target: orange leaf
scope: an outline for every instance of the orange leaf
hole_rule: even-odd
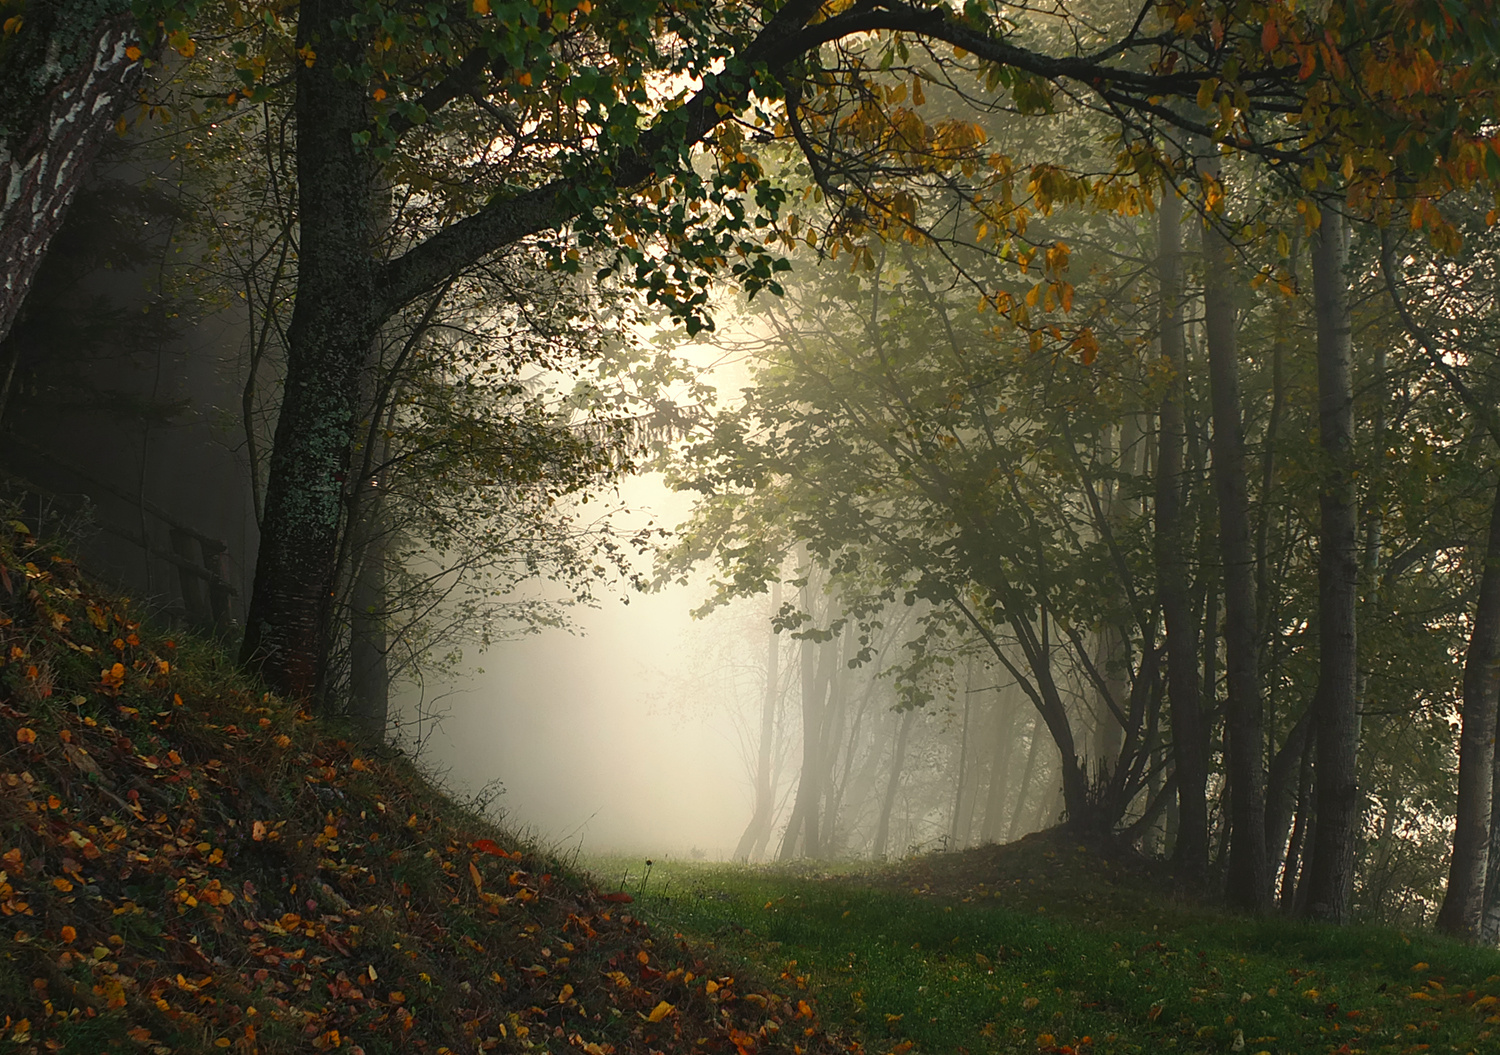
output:
[[[471,861],[468,866],[471,877],[477,891],[482,891],[483,878],[481,874],[473,862]]]
[[[627,893],[621,891],[617,892],[602,893],[598,895],[600,901],[615,903],[630,903],[634,900],[632,896]]]
[[[520,859],[522,855],[518,852],[507,852],[492,840],[488,839],[479,839],[470,843],[469,847],[476,851],[507,859]]]
[[[1279,45],[1279,27],[1274,19],[1268,19],[1263,27],[1261,42],[1263,50],[1269,53]]]
[[[26,744],[30,744],[36,742],[36,734],[34,730],[28,727],[23,727],[17,730],[16,739],[19,743]]]

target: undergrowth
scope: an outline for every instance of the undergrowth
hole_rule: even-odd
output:
[[[828,1052],[860,1048],[824,1033],[813,1007],[755,984],[754,977],[637,918],[628,895],[602,894],[543,849],[525,844],[447,798],[398,754],[368,751],[300,709],[248,685],[213,644],[153,631],[123,600],[93,586],[72,562],[13,524],[0,527],[0,1052],[211,1051],[476,1052]]]

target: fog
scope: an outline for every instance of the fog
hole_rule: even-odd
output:
[[[727,858],[751,813],[751,787],[735,716],[737,700],[725,697],[721,680],[714,691],[693,692],[692,676],[702,674],[702,646],[719,634],[734,634],[735,613],[720,613],[698,622],[688,614],[705,598],[702,585],[668,587],[649,595],[618,586],[594,608],[574,610],[578,633],[554,629],[495,645],[473,660],[483,669],[446,688],[434,705],[443,716],[425,742],[419,759],[457,791],[473,794],[498,779],[504,790],[491,804],[515,828],[532,833],[544,843],[588,852],[621,851]],[[654,475],[624,481],[620,493],[635,519],[675,525],[687,515],[689,503]]]

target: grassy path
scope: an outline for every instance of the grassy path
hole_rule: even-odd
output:
[[[815,995],[824,1021],[863,1039],[871,1052],[1054,1052],[1083,1055],[1164,1051],[1282,1053],[1500,1052],[1500,953],[1463,947],[1427,934],[1249,920],[1172,902],[1145,876],[1109,877],[1107,865],[1077,848],[1038,849],[1040,841],[1027,850],[1045,855],[1042,875],[1066,871],[1054,884],[1004,877],[998,888],[971,881],[901,884],[882,877],[818,876],[773,870],[658,864],[639,901],[658,928],[678,931]],[[622,876],[618,863],[596,866],[600,878]],[[639,891],[639,864],[626,888]]]

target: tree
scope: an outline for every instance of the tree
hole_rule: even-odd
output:
[[[125,111],[134,104],[145,63],[140,34],[129,3],[118,0],[95,3],[78,0],[33,0],[24,6],[7,8],[0,33],[0,341],[8,335],[42,260],[86,174]],[[147,21],[155,16],[147,7]]]
[[[761,231],[775,220],[782,193],[764,177],[735,120],[752,104],[762,128],[775,129],[771,105],[791,87],[803,98],[801,71],[820,86],[817,53],[824,44],[884,32],[946,42],[977,57],[977,75],[1008,87],[1023,108],[1049,105],[1050,86],[1082,85],[1104,110],[1163,118],[1210,135],[1216,130],[1163,108],[1157,100],[1215,94],[1229,53],[1193,40],[1196,15],[1188,14],[1181,39],[1139,33],[1144,14],[1110,43],[1056,55],[1026,47],[1026,26],[996,12],[886,2],[825,12],[815,0],[794,0],[776,7],[671,7],[635,2],[562,6],[517,3],[365,10],[349,0],[314,0],[299,9],[292,80],[296,95],[300,254],[297,301],[290,324],[286,392],[271,458],[261,549],[242,656],[282,691],[305,694],[316,686],[340,526],[338,481],[347,471],[356,412],[351,402],[364,352],[384,321],[463,268],[518,240],[571,223],[585,244],[613,244],[636,281],[692,324],[705,304],[709,272],[724,270],[751,289],[773,286],[773,263]],[[370,199],[398,160],[433,199],[445,226],[382,254]],[[1231,97],[1281,107],[1301,97],[1295,71],[1256,63],[1255,79],[1226,89]],[[439,147],[450,152],[457,142],[471,143],[465,186],[419,176],[415,167]],[[952,151],[939,139],[892,171],[939,173],[973,154],[963,142]],[[693,148],[720,126],[718,162],[706,178],[688,164]],[[263,89],[259,66],[244,63],[245,88],[252,97]],[[1145,73],[1139,60],[1165,49],[1175,57]],[[836,71],[851,85],[861,76],[858,58]],[[1250,140],[1245,147],[1281,157],[1281,147]],[[1252,40],[1249,25],[1233,21],[1238,44]],[[696,86],[668,96],[666,82]]]

